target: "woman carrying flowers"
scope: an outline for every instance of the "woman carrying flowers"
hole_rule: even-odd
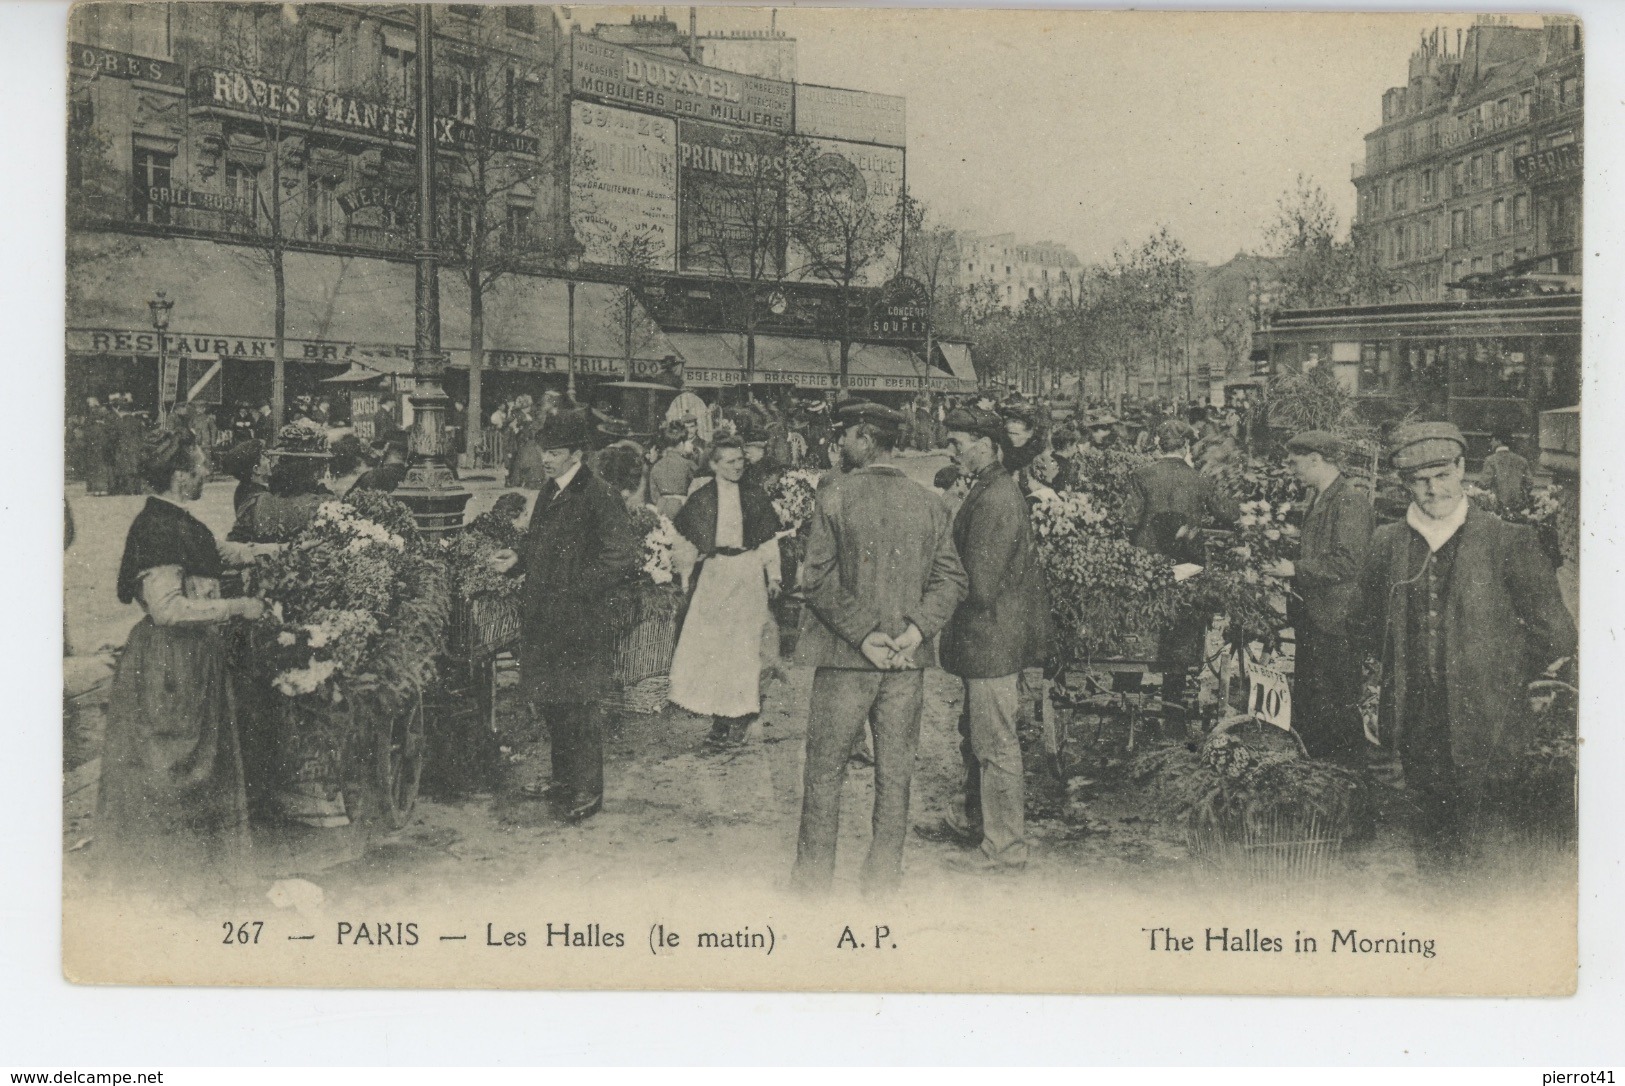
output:
[[[219,582],[225,563],[246,564],[267,548],[217,543],[211,532],[183,506],[200,498],[208,469],[191,431],[163,429],[148,434],[142,448],[141,473],[151,496],[129,529],[117,580],[119,600],[139,603],[146,616],[131,630],[110,693],[98,806],[103,867],[111,876],[139,876],[156,883],[196,875],[227,884],[237,878],[249,844],[245,791],[238,728],[223,628],[230,619],[258,620],[266,610],[262,599],[220,599]]]

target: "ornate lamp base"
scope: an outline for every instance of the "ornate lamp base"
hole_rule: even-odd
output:
[[[433,537],[461,528],[463,522],[464,510],[472,494],[457,482],[448,466],[436,458],[418,458],[411,465],[403,482],[393,495],[411,509],[420,532]]]

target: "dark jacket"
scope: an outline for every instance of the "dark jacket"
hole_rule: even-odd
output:
[[[1561,598],[1554,573],[1531,528],[1506,523],[1471,503],[1459,536],[1450,582],[1442,599],[1447,707],[1451,752],[1457,767],[1481,772],[1499,758],[1519,756],[1528,746],[1532,721],[1525,687],[1549,664],[1576,651],[1575,625]],[[1359,648],[1381,658],[1383,677],[1378,723],[1385,742],[1402,746],[1411,650],[1408,645],[1409,595],[1404,586],[1413,577],[1411,549],[1414,530],[1402,520],[1377,529],[1361,579],[1361,598],[1352,624]]]
[[[1338,636],[1346,635],[1348,622],[1359,595],[1359,580],[1375,525],[1374,511],[1368,497],[1341,474],[1310,505],[1302,523],[1300,555],[1295,563],[1294,596],[1290,601],[1289,616],[1294,626],[1306,625],[1317,631]]]
[[[1132,526],[1130,540],[1136,546],[1161,554],[1173,554],[1170,525],[1203,526],[1206,517],[1227,525],[1236,522],[1240,513],[1237,501],[1179,457],[1162,456],[1136,469],[1125,512],[1126,519]]]
[[[1494,495],[1500,510],[1513,512],[1521,510],[1528,504],[1530,479],[1528,461],[1520,455],[1502,447],[1491,453],[1484,462],[1481,480],[1482,487]]]
[[[945,625],[966,592],[966,576],[954,546],[948,511],[937,497],[892,466],[877,465],[826,478],[818,490],[800,581],[806,601],[796,652],[796,662],[807,666],[875,670],[859,648],[866,637],[877,629],[890,636],[899,636],[912,621],[925,638],[913,657],[917,667],[930,667],[935,661],[931,640]]]
[[[995,463],[980,472],[954,518],[953,540],[968,577],[968,594],[943,632],[941,645],[942,665],[948,672],[966,678],[996,678],[1044,664],[1048,643],[1049,602],[1043,572],[1039,562],[1027,504],[1015,479],[1002,467]]]
[[[392,493],[403,483],[410,467],[404,462],[397,463],[385,463],[362,474],[352,486],[351,490],[369,490]]]
[[[548,483],[538,496],[528,529],[519,546],[520,563],[515,569],[526,574],[520,602],[526,660],[537,666],[526,671],[532,694],[540,702],[586,702],[606,693],[612,666],[614,620],[611,610],[623,589],[637,576],[640,549],[622,499],[583,463],[562,493]]]
[[[712,478],[695,491],[673,519],[674,526],[698,551],[702,558],[714,556],[716,548],[715,537],[718,502],[716,479]],[[780,528],[779,520],[769,499],[757,489],[743,484],[739,487],[745,551],[753,549],[773,538]]]

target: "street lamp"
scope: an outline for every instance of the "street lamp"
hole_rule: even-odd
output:
[[[444,418],[448,401],[441,384],[448,355],[441,349],[438,269],[435,232],[435,159],[432,14],[429,5],[416,6],[417,69],[416,88],[417,215],[415,255],[415,333],[413,355],[414,390],[410,400],[414,411],[411,465],[395,496],[412,510],[420,531],[436,535],[459,527],[471,493],[459,485],[445,459]]]
[[[566,255],[564,263],[566,275],[567,299],[567,396],[573,405],[576,394],[576,351],[575,308],[576,276],[579,271],[581,262],[579,253],[572,251]]]
[[[166,337],[165,333],[169,325],[169,316],[174,304],[172,300],[167,299],[164,291],[157,291],[155,298],[148,303],[151,314],[151,323],[157,333],[158,347],[158,383],[157,418],[160,423],[164,416],[164,407],[168,386],[168,366]]]

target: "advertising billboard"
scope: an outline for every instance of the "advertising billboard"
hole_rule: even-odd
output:
[[[791,84],[714,69],[621,46],[578,33],[572,35],[571,92],[683,118],[711,121],[764,130],[790,132],[793,100]]]
[[[584,248],[583,262],[613,265],[625,260],[616,247],[629,238],[644,238],[652,269],[674,271],[677,236],[676,123],[670,119],[577,100],[571,102],[571,226]]]
[[[894,212],[903,189],[905,153],[901,148],[882,147],[825,139],[808,139],[814,154],[813,169],[821,176],[820,189],[826,199],[832,193],[840,200],[866,205],[870,211],[865,225],[876,232],[883,230]],[[879,286],[895,269],[896,238],[888,242],[889,254],[869,261],[854,281],[857,286]],[[803,278],[829,280],[831,276],[817,272],[815,255],[796,244],[790,253],[790,264]],[[829,248],[838,254],[844,246],[834,243]],[[832,216],[844,221],[846,216]]]
[[[799,83],[795,88],[795,132],[800,135],[883,144],[898,147],[906,146],[906,101],[903,97]]]
[[[681,270],[741,277],[760,276],[774,279],[783,273],[786,142],[779,135],[699,122],[679,121],[680,223],[679,266]]]

